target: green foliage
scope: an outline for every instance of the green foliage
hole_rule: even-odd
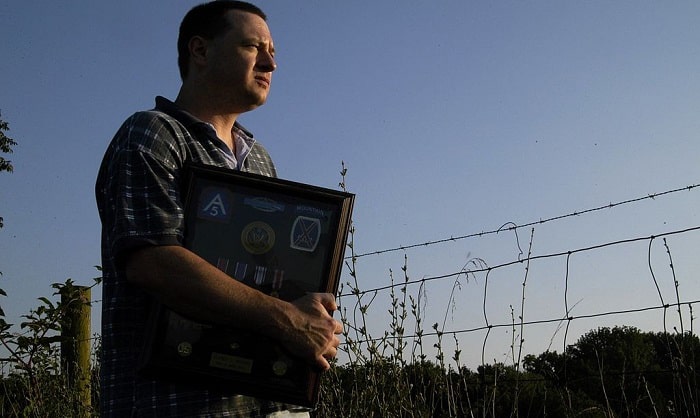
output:
[[[62,299],[58,302],[46,297],[38,297],[39,306],[30,310],[28,314],[22,316],[23,321],[19,325],[19,331],[14,331],[14,325],[7,322],[4,312],[0,314],[0,340],[3,356],[0,360],[2,375],[0,379],[0,417],[49,417],[88,416],[97,414],[91,409],[82,408],[77,391],[73,390],[72,384],[64,373],[66,366],[62,364],[60,345],[64,338],[61,334],[62,324],[66,324],[66,314],[76,302],[81,303],[79,287],[69,278],[65,283],[55,283],[51,286],[55,291],[52,296],[63,295]]]
[[[5,121],[1,119],[1,113],[0,115],[0,153],[8,154],[13,152],[11,147],[18,144],[11,138],[4,133],[9,130],[9,124]],[[11,172],[13,171],[13,167],[10,161],[0,155],[0,172],[4,171]],[[0,296],[7,296],[4,290],[0,288]],[[3,219],[0,215],[0,228],[4,227]],[[0,316],[4,316],[4,313],[0,307]],[[3,274],[0,271],[0,276]]]
[[[411,362],[400,361],[391,356],[376,357],[370,361],[336,366],[323,377],[321,400],[315,416],[372,417],[520,417],[693,417],[698,410],[697,359],[700,352],[700,340],[695,335],[642,332],[632,326],[595,329],[584,335],[563,354],[548,351],[538,355],[525,355],[522,369],[500,363],[480,365],[475,372],[462,367],[457,370],[428,361],[417,359]]]
[[[9,131],[9,124],[5,121],[0,118],[0,152],[7,154],[13,153],[12,147],[18,144],[11,138],[6,135],[5,132]],[[10,161],[0,156],[0,172],[4,171],[11,172],[13,171],[13,167]],[[2,227],[2,224],[0,220],[0,227]]]
[[[525,370],[545,378],[550,390],[562,400],[570,414],[584,407],[594,407],[610,416],[644,416],[641,411],[654,411],[652,416],[667,417],[675,416],[681,411],[698,411],[697,383],[695,372],[700,351],[700,340],[692,334],[676,334],[643,332],[633,327],[615,327],[595,329],[584,335],[563,354],[548,352],[535,356],[526,356],[523,365]]]

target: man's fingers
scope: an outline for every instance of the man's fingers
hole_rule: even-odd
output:
[[[302,345],[296,347],[301,351],[306,353],[305,357],[321,371],[330,370],[330,360],[336,357],[340,340],[337,335],[342,333],[343,329],[342,323],[332,317],[333,311],[338,310],[334,295],[327,293],[309,293],[304,297],[292,302],[306,318],[302,322],[305,326],[299,336],[306,341],[299,341]]]
[[[341,322],[336,320],[335,323],[335,327],[334,334],[341,334],[343,331],[343,326]]]
[[[336,357],[337,353],[337,348],[335,347],[331,347],[327,350],[326,354],[327,353],[324,357],[328,360],[330,360]]]
[[[328,293],[320,293],[316,295],[320,296],[319,297],[319,300],[324,307],[328,312],[332,314],[336,309],[337,311],[337,304],[335,298],[332,294]]]
[[[323,356],[319,356],[317,359],[317,364],[320,370],[320,371],[324,372],[330,370],[331,367],[329,361]]]

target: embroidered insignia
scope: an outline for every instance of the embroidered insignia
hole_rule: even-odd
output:
[[[316,218],[311,218],[304,216],[298,216],[294,222],[292,227],[290,239],[291,242],[290,247],[298,250],[309,252],[314,252],[319,241],[321,233],[321,227],[320,220]]]
[[[208,187],[203,190],[199,197],[199,201],[197,215],[199,218],[221,222],[229,222],[231,215],[231,209],[232,195],[230,191],[224,188],[212,187]]]
[[[249,197],[244,199],[244,204],[245,204],[263,212],[283,212],[285,207],[284,204],[279,203],[271,199],[263,197]]]
[[[266,253],[273,248],[275,241],[275,231],[267,224],[260,221],[255,221],[244,227],[241,236],[242,246],[249,252],[257,255]]]
[[[325,219],[329,217],[326,212],[316,207],[305,205],[297,205],[296,210],[297,213],[305,214],[316,217],[320,219]]]

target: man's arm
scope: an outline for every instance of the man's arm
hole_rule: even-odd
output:
[[[330,316],[337,306],[333,295],[325,293],[310,294],[292,302],[287,302],[269,296],[233,279],[186,248],[178,246],[148,246],[136,250],[127,256],[126,271],[128,281],[140,287],[159,298],[164,304],[181,313],[203,320],[254,330],[281,342],[287,349],[323,371],[330,368],[328,360],[335,357],[340,342],[336,334],[342,333],[342,325]]]

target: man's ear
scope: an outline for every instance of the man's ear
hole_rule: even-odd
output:
[[[198,66],[202,66],[206,65],[207,56],[208,48],[208,41],[200,36],[193,36],[190,40],[188,44],[188,48],[190,55],[190,63]]]

